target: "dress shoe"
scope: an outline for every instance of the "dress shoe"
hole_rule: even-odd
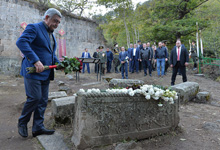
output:
[[[18,131],[19,135],[25,138],[28,137],[28,133],[27,126],[18,126]]]
[[[33,137],[35,137],[39,135],[44,135],[42,134],[47,135],[51,135],[56,131],[54,130],[43,129],[38,131],[32,132]]]
[[[150,78],[152,76],[150,73]]]

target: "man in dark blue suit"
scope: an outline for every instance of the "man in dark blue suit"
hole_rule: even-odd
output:
[[[138,73],[139,65],[139,53],[140,49],[136,47],[138,46],[135,44],[134,43],[134,48],[132,49],[130,57],[132,62],[132,73],[134,73],[134,68],[136,71],[136,73]]]
[[[113,54],[109,49],[109,48],[106,49],[107,61],[107,73],[110,73],[111,69],[111,65],[113,60]]]
[[[126,79],[128,79],[128,63],[129,57],[127,51],[126,52],[124,47],[122,47],[121,50],[122,50],[119,54],[119,58],[121,65],[121,69],[122,79],[124,79],[125,77],[124,76],[124,72],[125,72]]]
[[[32,133],[33,137],[43,134],[52,134],[56,131],[52,130],[49,130],[45,128],[43,123],[44,119],[44,113],[47,106],[48,98],[49,86],[50,80],[54,80],[54,69],[44,71],[44,65],[53,65],[56,63],[60,63],[55,54],[57,46],[56,40],[53,34],[53,32],[58,26],[61,20],[61,13],[57,10],[53,8],[49,8],[46,12],[44,16],[44,21],[37,23],[28,25],[16,43],[18,47],[24,55],[24,57],[22,61],[21,74],[24,78],[24,82],[27,99],[26,103],[24,105],[21,116],[19,117],[18,124],[18,130],[19,134],[23,137],[28,137],[27,125],[30,120],[32,113],[34,112],[33,118],[33,122]],[[27,74],[26,67],[36,67],[36,73]]]
[[[179,69],[182,75],[182,78],[183,82],[187,82],[186,70],[186,66],[188,66],[189,58],[188,52],[185,47],[186,46],[181,45],[181,41],[179,40],[177,40],[176,45],[172,50],[170,56],[170,64],[172,65],[170,65],[173,69],[173,71],[171,81],[171,85],[174,85],[175,83],[176,76],[178,72],[178,68]]]
[[[131,59],[132,61],[131,55],[133,48],[133,44],[130,44],[130,49],[129,47],[127,53],[128,51],[129,60],[129,72],[132,72],[132,63]]]
[[[143,48],[143,46],[140,40],[139,39],[137,47],[139,50],[140,52]],[[143,65],[141,61],[139,61],[139,68],[138,68],[140,72],[141,72]]]
[[[85,52],[82,53],[82,58],[91,58],[90,53],[89,53],[87,48],[85,48]],[[90,75],[90,68],[89,63],[83,63],[83,67],[82,72],[83,74],[85,70],[85,64],[87,66],[87,70]]]

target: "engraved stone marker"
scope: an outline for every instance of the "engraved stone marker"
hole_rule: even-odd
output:
[[[163,107],[158,107],[158,101],[151,99],[146,101],[145,97],[139,94],[135,94],[134,96],[130,96],[127,94],[123,94],[119,93],[111,94],[106,92],[96,93],[88,93],[78,92],[76,99],[75,106],[75,110],[76,110],[73,127],[74,127],[74,132],[72,137],[72,141],[78,149],[84,149],[90,147],[112,144],[112,143],[121,142],[125,139],[138,140],[158,135],[159,134],[168,132],[174,129],[178,126],[179,120],[178,110],[179,108],[179,100],[175,101],[174,105],[167,102],[163,102]]]

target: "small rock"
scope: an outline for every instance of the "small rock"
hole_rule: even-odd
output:
[[[211,99],[211,94],[208,92],[199,92],[198,94],[197,92],[196,99],[195,98],[194,102],[203,103],[210,103]]]
[[[67,75],[67,78],[70,80],[74,80],[73,76],[71,75]]]
[[[126,143],[122,143],[118,144],[115,148],[115,150],[131,150],[135,148],[136,147],[136,143],[133,141]]]
[[[207,123],[203,124],[203,128],[211,131],[214,131],[217,132],[215,131],[220,132],[220,125],[216,123],[210,122],[205,122]]]
[[[205,77],[204,74],[196,74],[193,76],[204,77]]]
[[[58,86],[64,86],[66,84],[62,81],[58,81]]]
[[[59,86],[59,91],[64,91],[68,94],[72,93],[72,89],[70,89],[70,87],[66,85],[62,86]]]

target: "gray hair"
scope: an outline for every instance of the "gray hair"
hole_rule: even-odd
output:
[[[54,17],[52,16],[57,15],[61,18],[62,18],[62,16],[60,12],[61,11],[56,10],[58,9],[53,8],[49,8],[45,13],[43,17],[43,19],[44,21],[47,15],[50,17]]]

